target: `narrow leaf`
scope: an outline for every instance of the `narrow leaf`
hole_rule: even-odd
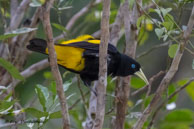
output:
[[[194,81],[192,82],[186,87],[186,91],[190,98],[194,101]]]
[[[170,84],[168,87],[168,96],[169,96],[173,93],[174,93],[176,89],[174,84]],[[177,95],[176,95],[167,102],[170,103],[171,103],[176,101],[177,97]]]
[[[56,23],[52,23],[52,27],[53,26],[57,29],[62,31],[67,32],[66,28],[65,27],[61,25]]]
[[[29,33],[29,32],[37,30],[37,28],[32,28],[22,27],[24,28],[20,28],[7,33],[4,34],[18,34],[19,35],[20,34]]]
[[[0,35],[0,40],[4,40],[18,35],[30,32],[38,29],[36,28],[28,28],[24,27],[22,28],[21,28],[14,30],[10,32],[5,33],[4,35]]]
[[[40,7],[42,4],[43,3],[36,0],[32,0],[32,2],[30,4],[31,7]]]
[[[51,113],[49,116],[50,119],[55,119],[63,117],[62,116],[61,111],[56,111],[58,112]]]
[[[0,40],[4,40],[12,37],[17,36],[17,34],[3,34],[5,35],[0,35]]]
[[[49,92],[47,88],[43,86],[38,84],[38,86],[37,84],[35,90],[38,96],[40,102],[42,106],[44,111],[46,111],[46,103],[49,96]]]
[[[73,83],[71,82],[67,82],[63,84],[63,86],[64,92],[68,90],[69,86]]]
[[[62,10],[71,9],[73,7],[71,6],[65,6],[57,9],[61,11]]]
[[[20,80],[24,80],[24,78],[20,73],[15,66],[14,66],[9,62],[2,58],[0,58],[0,66],[1,66],[7,70],[13,77]]]
[[[37,109],[33,108],[26,108],[24,111],[30,114],[35,117],[40,118],[48,115],[48,113],[47,112],[43,112]]]
[[[5,101],[0,101],[0,115],[3,114],[7,114],[7,113],[13,106],[15,102],[16,101],[9,101],[11,102]]]

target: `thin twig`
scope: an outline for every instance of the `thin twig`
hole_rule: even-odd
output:
[[[117,15],[113,24],[112,25],[111,31],[110,34],[110,43],[114,45],[115,47],[117,44],[117,43],[121,36],[120,34],[122,25],[123,23],[123,19],[122,21],[123,17],[122,8],[123,8],[123,4],[121,4],[118,11]]]
[[[81,100],[81,98],[78,99],[70,106],[68,110],[72,110]],[[90,91],[89,91],[85,93],[84,96],[84,97],[88,95],[89,95]]]
[[[157,78],[166,73],[166,71],[161,71],[159,72],[155,75],[150,78],[149,81],[148,89],[146,94],[146,98],[150,95],[151,89],[151,88],[153,81],[155,81]]]
[[[163,44],[156,45],[150,48],[149,50],[142,53],[136,56],[138,57],[135,58],[140,58],[148,54],[154,50],[158,48],[164,47],[169,45],[171,41],[167,41],[166,43],[161,43]]]
[[[150,88],[152,85],[153,81],[154,81],[160,76],[165,73],[167,73],[165,71],[161,71],[151,77],[149,80]],[[145,86],[131,93],[131,96],[134,96],[138,94],[143,91],[149,87],[148,85]],[[149,92],[150,94],[150,91]],[[148,93],[147,92],[147,94],[148,94]]]
[[[84,94],[80,85],[80,78],[81,77],[77,76],[77,85],[79,89],[81,96],[84,106],[86,112],[89,117],[91,116],[89,115],[87,106]]]
[[[190,48],[185,47],[185,50],[190,53],[190,54],[194,56],[194,52],[189,49]]]

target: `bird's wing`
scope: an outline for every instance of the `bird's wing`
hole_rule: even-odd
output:
[[[95,51],[99,51],[99,47],[100,41],[99,39],[96,39],[90,35],[83,35],[71,40],[60,42],[62,43],[56,45],[63,46],[70,46],[78,48],[82,48],[83,49],[93,51],[91,50]],[[111,53],[116,53],[118,52],[116,48],[111,44],[108,44],[108,52]]]

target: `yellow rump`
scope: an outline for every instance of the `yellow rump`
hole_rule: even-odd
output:
[[[78,72],[82,70],[83,70],[85,62],[84,58],[82,58],[82,54],[84,51],[84,49],[72,47],[70,46],[65,46],[55,45],[55,48],[57,56],[57,63],[65,67],[66,68],[71,69]],[[48,48],[46,48],[46,54],[48,54]]]

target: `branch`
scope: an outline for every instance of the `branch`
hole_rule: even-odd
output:
[[[101,42],[99,46],[99,76],[97,90],[96,88],[97,94],[97,105],[96,116],[94,125],[94,129],[101,129],[103,125],[104,121],[105,109],[105,98],[107,82],[107,53],[109,38],[109,24],[110,10],[110,6],[111,0],[104,0],[103,3],[103,9],[101,23]]]
[[[110,43],[114,45],[115,47],[117,44],[117,43],[121,36],[120,34],[121,30],[121,27],[123,23],[123,19],[122,21],[123,17],[122,9],[124,5],[123,3],[122,5],[120,5],[117,15],[113,24],[112,25],[111,31],[110,34]]]
[[[159,103],[162,97],[163,92],[167,89],[170,82],[174,76],[178,69],[179,65],[180,62],[184,51],[184,47],[186,44],[188,40],[191,33],[192,29],[194,25],[194,5],[192,11],[187,27],[187,28],[184,32],[183,36],[183,40],[180,43],[176,54],[171,65],[169,70],[161,82],[155,94],[155,95],[150,103],[146,109],[144,110],[142,115],[137,121],[133,128],[134,129],[141,129],[143,125],[153,110],[156,104],[157,105]]]
[[[136,23],[140,13],[137,7],[136,2],[133,6],[133,11],[131,12],[130,13],[128,0],[125,0],[125,4],[124,2],[122,13],[123,13],[125,30],[125,37],[126,43],[125,54],[131,57],[135,57],[137,42],[136,38],[138,33],[137,26],[136,28]],[[121,77],[116,87],[116,91],[115,92],[117,97],[116,97],[118,101],[116,104],[116,118],[115,122],[114,129],[122,129],[124,128],[125,116],[127,108],[127,102],[129,97],[130,89],[129,84],[130,80],[130,76],[126,76],[128,77]],[[139,2],[141,5],[142,1],[141,0],[140,1],[136,1]]]
[[[99,72],[98,83],[96,80],[94,83],[94,87],[96,91],[97,95],[96,97],[92,91],[91,93],[89,109],[88,115],[89,113],[89,115],[86,121],[85,127],[83,128],[88,129],[101,129],[103,125],[105,112],[105,98],[107,82],[107,53],[109,37],[109,26],[110,8],[110,0],[104,0],[103,3],[103,11],[101,21],[101,42],[99,48]]]
[[[56,54],[54,47],[53,36],[52,30],[50,22],[50,9],[53,4],[54,0],[48,0],[42,7],[41,9],[43,18],[42,20],[44,28],[47,38],[47,43],[49,56],[51,69],[53,75],[56,82],[57,93],[58,93],[60,103],[62,112],[62,116],[64,125],[63,124],[63,129],[70,129],[70,123],[68,111],[68,108],[64,91],[63,87],[63,83],[62,78],[59,71],[57,63],[57,59]]]
[[[13,15],[14,16],[16,10],[18,5],[18,0],[11,0],[10,7],[11,17],[11,19]]]
[[[18,8],[17,7],[17,11],[16,9],[15,12],[12,18],[11,17],[10,25],[9,29],[12,30],[16,29],[16,27],[17,29],[22,20],[26,9],[27,9],[29,4],[31,1],[32,0],[23,0],[20,4]]]

